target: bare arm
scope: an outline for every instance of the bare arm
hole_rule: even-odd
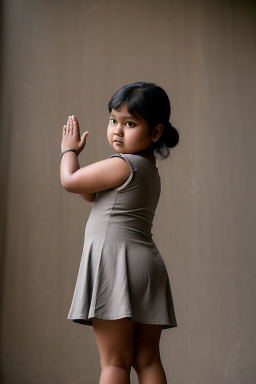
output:
[[[67,152],[62,156],[60,173],[62,186],[70,192],[80,194],[88,201],[94,201],[95,197],[95,193],[101,191],[117,187],[124,183],[128,178],[130,174],[130,169],[127,163],[123,160],[117,157],[105,160],[92,164],[80,169],[77,155],[73,152]],[[69,117],[67,124],[63,127],[62,150],[74,148],[79,154],[84,147],[87,133],[86,131],[80,140],[80,133],[77,120],[73,117]]]

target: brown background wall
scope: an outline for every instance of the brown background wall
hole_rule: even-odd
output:
[[[256,54],[255,50],[256,20],[255,6],[253,1],[154,0],[61,0],[4,0],[2,4],[2,92],[0,165],[1,169],[1,355],[3,384],[35,384],[56,383],[69,384],[96,383],[99,372],[98,355],[91,328],[74,324],[66,319],[73,291],[82,249],[84,228],[91,206],[60,188],[59,161],[61,130],[68,114],[76,114],[83,130],[90,129],[86,151],[80,156],[82,165],[105,158],[112,153],[106,139],[107,115],[106,105],[113,92],[122,85],[138,80],[155,82],[164,87],[171,99],[173,111],[172,122],[179,129],[181,141],[168,160],[158,163],[163,183],[163,191],[154,226],[154,236],[165,260],[170,276],[179,326],[174,330],[164,331],[162,342],[162,355],[169,383],[184,384],[254,384],[256,379],[255,300],[255,219],[256,107]]]

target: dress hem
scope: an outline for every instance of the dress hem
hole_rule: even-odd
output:
[[[75,318],[68,317],[67,319],[80,324],[85,325],[92,326],[92,322],[91,319],[95,318],[99,319],[108,320],[119,320],[125,318],[127,318],[138,323],[152,325],[162,325],[163,329],[166,329],[173,328],[177,327],[177,323],[164,323],[156,321],[147,321],[133,318],[130,314],[126,314],[128,315],[114,316],[110,317],[106,316],[101,316],[99,315],[95,316],[91,316],[89,319],[85,318],[79,318],[73,317]]]

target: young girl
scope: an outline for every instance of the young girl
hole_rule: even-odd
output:
[[[110,118],[107,133],[108,141],[116,153],[108,159],[80,168],[77,155],[83,150],[88,132],[84,133],[80,139],[79,123],[74,116],[70,116],[63,130],[61,149],[61,182],[63,187],[70,192],[79,194],[86,200],[94,203],[86,228],[82,258],[73,299],[68,318],[82,324],[92,325],[101,360],[101,369],[100,384],[130,384],[130,371],[133,366],[141,384],[166,384],[166,377],[160,360],[159,343],[162,329],[177,326],[169,281],[164,262],[155,245],[151,233],[152,223],[160,193],[160,181],[155,156],[166,158],[169,154],[169,149],[178,143],[179,135],[175,128],[169,123],[170,113],[170,102],[164,90],[152,83],[138,82],[123,87],[114,94],[108,104]]]

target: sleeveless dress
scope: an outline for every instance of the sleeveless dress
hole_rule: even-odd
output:
[[[120,157],[127,162],[130,168],[130,176],[126,182],[119,187],[97,193],[94,205],[87,223],[85,231],[85,238],[82,256],[74,294],[68,318],[76,322],[92,326],[91,318],[99,318],[109,320],[128,318],[139,323],[161,325],[165,328],[177,327],[170,285],[168,276],[164,262],[152,238],[152,224],[160,194],[160,179],[157,167],[144,157],[132,154],[117,154],[110,157]]]

